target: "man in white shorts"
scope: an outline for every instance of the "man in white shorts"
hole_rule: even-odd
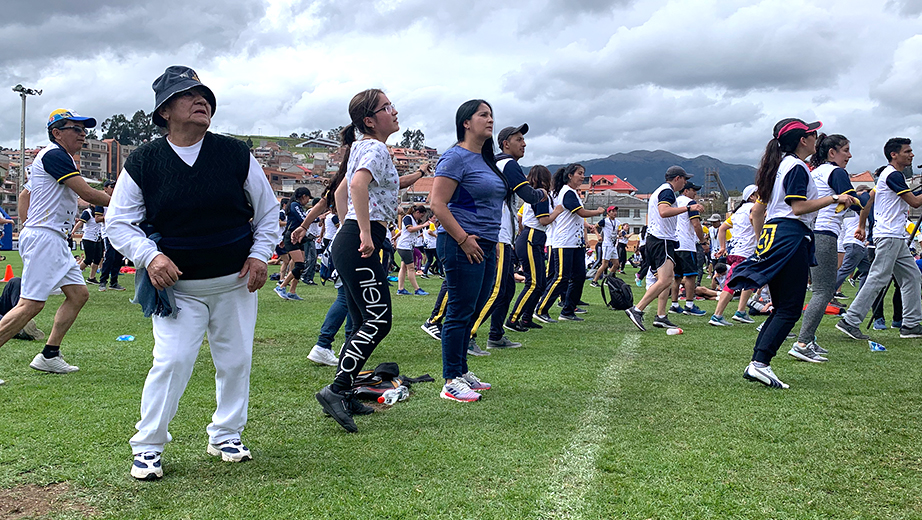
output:
[[[73,156],[80,151],[85,140],[87,129],[96,126],[96,119],[80,116],[69,110],[59,109],[50,113],[47,129],[51,144],[40,152],[33,162],[29,180],[31,192],[27,218],[19,238],[19,249],[24,265],[19,303],[0,320],[0,347],[21,330],[24,326],[42,310],[49,295],[60,287],[66,299],[56,313],[52,329],[42,353],[35,356],[29,367],[40,371],[56,373],[68,373],[77,371],[78,367],[70,365],[61,357],[60,346],[64,336],[74,322],[80,310],[88,299],[88,292],[81,272],[68,247],[67,235],[74,225],[78,197],[95,205],[108,206],[110,196],[89,186],[81,176]]]
[[[609,206],[607,209],[607,216],[598,222],[596,228],[600,235],[602,243],[601,252],[601,264],[589,285],[593,287],[599,287],[598,281],[610,266],[614,273],[623,267],[620,266],[617,246],[619,229],[621,228],[621,223],[617,220],[618,206]]]

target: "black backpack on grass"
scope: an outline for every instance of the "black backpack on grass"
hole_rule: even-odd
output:
[[[612,273],[605,276],[601,286],[601,290],[603,302],[609,307],[615,310],[624,310],[633,306],[633,293],[629,285]],[[606,292],[608,292],[609,299],[606,299]]]

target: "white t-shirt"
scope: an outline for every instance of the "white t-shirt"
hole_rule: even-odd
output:
[[[513,244],[515,233],[515,225],[516,219],[514,211],[510,207],[509,205],[504,202],[502,206],[503,216],[499,233],[499,238],[498,242],[504,244]]]
[[[700,220],[700,213],[689,208],[689,210],[676,216],[676,231],[679,244],[676,250],[683,251],[696,251],[697,241],[697,235],[693,226],[692,219],[696,219]],[[679,195],[676,200],[676,207],[688,207],[696,203],[694,200],[684,195]]]
[[[747,257],[751,256],[755,252],[756,244],[756,239],[750,218],[751,210],[755,203],[746,202],[735,212],[728,218],[726,222],[732,230],[732,239],[728,245],[728,254],[736,256]]]
[[[96,222],[95,206],[91,206],[81,214],[80,220],[84,221],[83,232],[83,241],[95,242],[101,239],[102,224]]]
[[[400,233],[397,238],[396,245],[396,249],[412,250],[415,246],[419,231],[408,231],[407,228],[419,225],[418,224],[411,214],[407,214],[401,219]]]
[[[817,167],[811,172],[811,176],[817,189],[818,197],[822,197],[840,194],[856,195],[846,171],[831,163],[827,163]],[[847,213],[854,213],[847,208],[843,211],[836,213],[838,204],[832,204],[818,210],[814,226],[814,231],[826,231],[837,235],[841,233],[843,220]]]
[[[64,239],[71,230],[75,222],[78,195],[65,185],[63,181],[81,174],[74,160],[59,144],[53,143],[40,151],[32,163],[29,181],[31,185],[30,203],[24,228],[40,228],[56,232]]]
[[[399,175],[388,152],[387,147],[383,142],[373,139],[364,139],[352,143],[345,181],[348,187],[356,171],[360,169],[367,169],[373,178],[368,187],[369,199],[369,217],[371,221],[389,222],[395,220],[397,215],[399,184]],[[348,208],[345,219],[356,220],[356,216],[350,188],[348,195]]]
[[[555,220],[549,234],[548,246],[558,248],[572,248],[579,247],[583,242],[583,219],[576,213],[583,205],[576,192],[569,185],[564,185],[555,199],[557,204],[563,205],[565,209]]]
[[[796,200],[812,200],[818,198],[817,188],[806,164],[795,155],[788,155],[783,158],[777,173],[769,201],[763,201],[767,205],[765,218],[766,222],[776,218],[787,218],[800,220],[811,228],[816,216],[816,212],[804,214],[799,216],[795,215],[790,203]]]
[[[437,241],[437,234],[435,225],[431,222],[427,227],[422,230],[424,242],[424,247],[427,249],[436,249]]]
[[[616,218],[605,217],[599,222],[599,226],[601,226],[603,243],[613,247],[616,246],[619,238],[618,234],[621,224]]]
[[[323,238],[330,241],[334,238],[338,228],[337,227],[338,225],[333,222],[335,218],[335,213],[331,212],[324,217],[324,233]]]
[[[873,237],[878,238],[886,237],[907,239],[908,235],[906,228],[909,204],[902,199],[901,194],[910,192],[902,172],[896,171],[893,166],[888,165],[881,173],[875,187],[874,220]],[[31,219],[31,209],[29,214]]]
[[[843,231],[841,235],[843,242],[843,246],[849,244],[858,245],[862,247],[866,246],[865,242],[855,238],[854,234],[857,230],[860,219],[858,215],[854,212],[848,211],[843,223]]]
[[[648,233],[662,240],[677,240],[676,228],[677,222],[676,216],[665,218],[661,217],[659,211],[659,205],[666,205],[673,208],[677,207],[675,193],[672,187],[669,183],[664,183],[652,193],[648,202]]]

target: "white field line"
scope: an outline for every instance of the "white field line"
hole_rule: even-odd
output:
[[[597,388],[585,409],[578,419],[578,423],[583,425],[576,433],[562,455],[558,459],[548,489],[540,499],[536,515],[539,519],[582,519],[585,513],[584,496],[591,487],[596,475],[596,460],[597,452],[607,439],[607,427],[610,423],[609,418],[609,411],[612,406],[612,400],[618,398],[620,393],[620,378],[625,369],[631,365],[639,343],[639,334],[635,333],[626,335],[615,356],[599,376]]]

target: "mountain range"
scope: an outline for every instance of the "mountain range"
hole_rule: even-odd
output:
[[[664,182],[664,175],[667,168],[673,165],[678,165],[694,176],[693,181],[701,186],[704,182],[706,169],[718,170],[720,178],[726,189],[742,191],[745,186],[753,183],[756,169],[747,165],[729,164],[706,155],[701,155],[694,158],[687,158],[662,150],[651,151],[637,150],[627,153],[617,153],[607,157],[578,161],[586,168],[586,175],[614,174],[630,183],[637,188],[637,193],[651,193]],[[547,165],[552,173],[564,165]]]

